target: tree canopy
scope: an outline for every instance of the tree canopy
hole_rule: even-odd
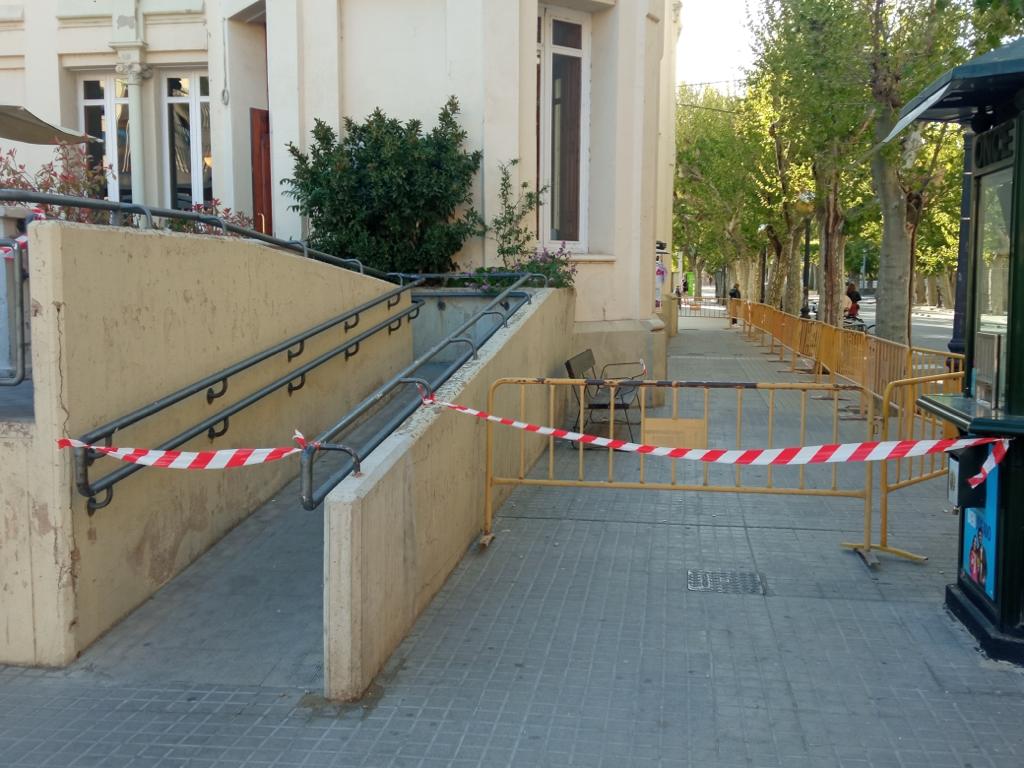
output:
[[[909,339],[909,308],[914,301],[952,305],[952,275],[955,270],[959,227],[963,137],[960,127],[916,124],[889,146],[878,147],[908,100],[945,70],[1024,33],[1024,0],[762,0],[751,4],[750,21],[755,58],[739,96],[681,87],[677,98],[677,157],[675,242],[679,250],[708,269],[727,268],[746,286],[746,296],[757,296],[764,283],[768,302],[794,312],[801,300],[800,243],[810,220],[824,319],[837,324],[841,319],[839,298],[847,278],[878,280],[878,333],[903,343]],[[762,275],[755,257],[763,247],[767,252],[767,268]]]

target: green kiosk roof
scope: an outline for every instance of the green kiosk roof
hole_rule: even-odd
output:
[[[947,71],[924,89],[902,109],[898,122],[883,143],[891,141],[912,122],[919,119],[935,121],[967,121],[980,111],[1008,101],[1024,86],[1024,37],[981,55]]]

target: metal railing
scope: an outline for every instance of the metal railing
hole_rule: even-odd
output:
[[[741,321],[743,330],[749,338],[769,347],[769,352],[777,352],[781,362],[789,351],[791,369],[814,373],[819,381],[826,372],[833,381],[839,377],[858,384],[880,400],[889,382],[947,372],[954,373],[963,370],[964,356],[950,352],[907,346],[852,330],[840,328],[818,321],[800,318],[769,306],[730,299],[728,307],[729,323],[734,318]],[[800,360],[810,361],[811,369],[800,369]]]
[[[459,282],[488,283],[490,279],[508,279],[517,280],[526,275],[531,281],[541,281],[544,287],[551,287],[551,277],[540,273],[503,271],[501,272],[477,273],[464,272],[446,273],[412,273],[392,272],[386,273],[386,277],[392,280],[396,280],[402,285],[408,280],[423,280],[438,281],[443,286],[453,282]]]
[[[367,397],[344,417],[322,433],[304,449],[301,458],[301,496],[303,506],[310,511],[317,508],[332,489],[351,473],[360,471],[361,461],[421,406],[420,396],[409,397],[388,412],[384,418],[359,445],[332,443],[399,388],[423,387],[427,392],[433,392],[467,361],[476,355],[480,347],[525,304],[533,299],[529,293],[517,290],[536,275],[525,274],[491,300],[457,328]],[[342,461],[341,466],[318,485],[315,478],[315,465],[325,452],[338,452],[348,455]],[[441,353],[454,345],[466,347],[438,373],[431,377],[417,376],[418,372]],[[477,343],[467,333],[488,316],[497,316],[502,320]]]
[[[492,280],[514,281],[502,290],[495,286],[471,295],[492,299],[458,328],[381,387],[315,441],[320,451],[349,453],[351,461],[314,490],[313,469],[318,453],[308,448],[302,453],[303,505],[312,510],[374,448],[421,404],[418,398],[391,412],[385,424],[356,450],[330,442],[398,388],[412,383],[434,390],[475,354],[481,345],[522,306],[531,301],[531,295],[519,289],[531,282],[550,287],[551,279],[542,273],[518,272],[464,273],[388,273],[365,266],[360,260],[342,258],[310,248],[305,241],[285,240],[226,222],[222,217],[197,212],[12,189],[0,189],[0,202],[19,202],[109,212],[112,226],[125,225],[125,216],[141,216],[140,227],[155,228],[158,219],[183,221],[219,229],[223,234],[232,234],[310,258],[398,284],[397,288],[367,303],[303,332],[79,437],[81,443],[109,445],[114,434],[205,390],[208,404],[225,395],[231,377],[285,351],[290,361],[303,353],[306,340],[343,323],[346,333],[357,326],[360,314],[386,301],[388,310],[398,304],[400,294],[423,286],[425,282],[489,284]],[[418,315],[424,299],[414,296],[412,305],[262,387],[232,405],[222,409],[157,446],[157,450],[173,450],[206,431],[211,440],[226,434],[231,417],[285,386],[291,394],[304,386],[306,374],[343,353],[347,359],[357,353],[361,342],[387,328],[389,334]],[[89,466],[101,455],[87,449],[74,449],[75,481],[80,494],[87,497],[89,515],[111,503],[114,485],[144,467],[134,464],[120,468],[95,481],[89,478]],[[453,344],[468,348],[433,377],[412,376]],[[487,317],[498,317],[500,321],[477,342],[466,333]],[[24,338],[20,341],[21,359],[13,384],[24,380]],[[16,308],[20,334],[24,329],[24,308],[20,302]]]
[[[706,299],[702,297],[691,297],[685,295],[681,297],[670,296],[669,300],[677,304],[679,317],[692,318],[725,318],[727,310],[727,299],[717,297]]]
[[[78,440],[91,445],[110,445],[115,433],[164,411],[174,405],[205,390],[206,403],[211,404],[226,394],[232,377],[282,353],[287,353],[288,362],[302,355],[308,340],[340,325],[346,333],[359,326],[362,314],[385,303],[387,310],[397,306],[403,294],[411,291],[422,283],[412,283],[393,289],[353,309],[321,323],[174,392],[128,414],[82,435]],[[301,389],[309,372],[342,354],[347,359],[357,354],[361,342],[385,330],[390,334],[400,328],[403,321],[412,321],[419,313],[424,301],[414,301],[411,305],[377,323],[364,331],[332,347],[315,358],[256,390],[235,403],[214,413],[157,446],[160,451],[174,449],[206,431],[211,440],[227,433],[230,418],[273,392],[286,387],[290,394]],[[77,447],[74,451],[76,488],[89,499],[87,507],[90,514],[108,505],[112,499],[114,485],[143,468],[141,464],[130,464],[119,468],[96,480],[89,480],[89,466],[103,454]],[[105,494],[102,499],[95,498],[101,493]]]
[[[157,219],[184,221],[218,228],[225,234],[233,234],[248,239],[254,240],[313,259],[383,279],[392,281],[387,273],[367,266],[357,259],[338,257],[309,247],[305,241],[284,240],[255,230],[242,227],[226,222],[222,217],[196,212],[96,199],[52,194],[13,189],[0,189],[0,202],[14,202],[31,203],[109,212],[114,216],[112,224],[121,226],[125,215],[142,217],[141,228],[154,229]]]
[[[949,423],[919,407],[916,402],[920,396],[936,394],[953,394],[961,389],[965,375],[962,371],[894,381],[887,385],[881,400],[882,406],[879,417],[881,422],[881,440],[932,440],[958,436],[954,427]],[[889,497],[891,493],[933,479],[945,476],[948,472],[948,456],[944,454],[933,454],[928,456],[896,459],[885,463],[880,472],[880,539],[874,548],[914,561],[925,561],[926,557],[889,545]]]
[[[615,394],[620,389],[640,390],[639,410],[640,443],[669,447],[739,449],[832,444],[871,437],[867,425],[843,425],[842,413],[845,396],[866,400],[865,406],[873,416],[874,401],[857,385],[814,383],[778,383],[536,378],[501,378],[490,386],[486,411],[530,423],[558,426],[560,412],[574,391],[581,408],[570,429],[586,432],[585,410],[592,392],[604,398],[608,421],[602,430],[607,437],[616,439],[616,414],[621,400]],[[803,466],[714,465],[666,458],[648,458],[643,452],[622,453],[612,448],[586,448],[581,442],[564,451],[556,451],[557,438],[526,431],[505,435],[497,446],[494,431],[501,428],[487,421],[485,499],[482,545],[493,539],[494,498],[497,487],[522,485],[714,493],[850,498],[863,501],[864,542],[841,544],[869,558],[871,545],[873,465],[814,464]],[[666,393],[666,407],[652,414],[645,393],[656,389]]]
[[[12,376],[0,377],[0,386],[17,386],[25,380],[27,368],[25,334],[24,289],[25,276],[24,271],[24,255],[21,245],[17,240],[9,239],[0,239],[0,245],[10,248],[13,261],[12,267],[13,283],[13,290],[9,291],[13,296],[13,320],[14,326],[11,340],[12,344],[11,354],[13,366]]]

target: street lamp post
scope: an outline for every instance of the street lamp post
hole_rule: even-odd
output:
[[[804,248],[802,306],[800,311],[801,317],[806,319],[810,317],[809,296],[810,250],[811,217],[814,210],[814,193],[804,189],[798,196],[795,206],[796,210],[804,219]]]

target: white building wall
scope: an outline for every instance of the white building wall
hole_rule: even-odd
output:
[[[79,126],[78,80],[85,72],[112,72],[118,58],[108,44],[125,31],[114,27],[113,10],[137,10],[145,45],[141,53],[153,76],[142,84],[147,203],[168,204],[162,93],[164,73],[198,68],[209,72],[215,195],[227,207],[252,213],[250,108],[270,108],[275,235],[302,238],[304,225],[280,181],[290,175],[294,164],[286,146],[292,142],[305,150],[316,117],[340,129],[345,115],[361,121],[378,105],[393,118],[421,120],[428,131],[449,94],[459,97],[469,149],[483,149],[484,161],[474,187],[474,204],[487,221],[497,213],[498,164],[520,158],[516,180],[536,181],[538,148],[536,137],[536,30],[539,0],[248,0],[38,0],[30,5],[0,5],[0,85],[46,120]],[[653,256],[655,239],[671,239],[675,15],[673,0],[563,0],[551,5],[589,13],[592,45],[589,177],[584,194],[587,207],[587,252],[578,254],[578,320],[585,322],[642,321],[653,315]],[[476,237],[459,257],[463,266],[496,265],[494,242]],[[21,147],[18,154],[35,164],[49,158],[50,150]]]

